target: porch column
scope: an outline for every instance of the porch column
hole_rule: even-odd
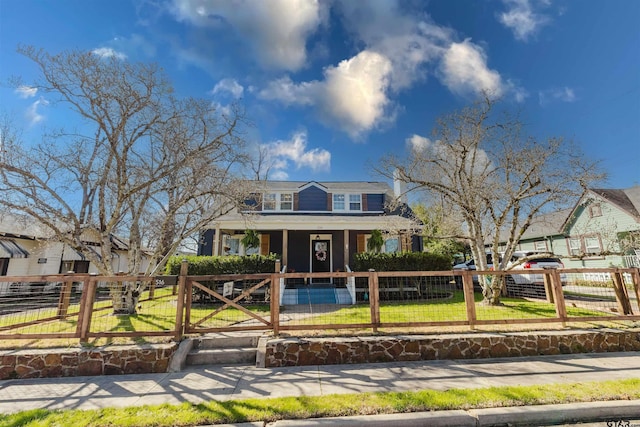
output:
[[[282,264],[284,266],[288,265],[288,232],[287,228],[282,230],[283,236],[282,234],[283,243]]]
[[[216,226],[214,239],[213,246],[213,256],[218,256],[220,252],[220,236],[221,230],[219,222]]]
[[[348,265],[349,261],[349,230],[346,229],[343,231],[344,235],[344,252],[343,259],[345,268]]]

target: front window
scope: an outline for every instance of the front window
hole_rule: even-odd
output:
[[[585,244],[585,253],[590,255],[599,254],[601,253],[600,241],[598,237],[596,236],[589,236],[584,238]]]
[[[547,250],[547,246],[546,241],[542,240],[543,241],[538,241],[534,242],[534,250],[539,251],[545,251]]]
[[[601,205],[598,203],[597,203],[589,206],[589,213],[591,218],[598,217],[602,216],[602,212]]]
[[[395,253],[399,251],[399,242],[397,237],[393,237],[395,238],[390,238],[385,240],[385,243],[383,247],[383,252],[386,253]]]
[[[570,254],[573,256],[577,256],[580,255],[581,251],[581,242],[579,238],[569,238],[568,241]]]
[[[569,251],[572,256],[591,255],[600,255],[602,252],[602,246],[598,235],[588,235],[586,236],[572,237],[568,239]]]
[[[345,195],[343,194],[334,194],[333,197],[333,209],[336,210],[344,210],[345,208]]]

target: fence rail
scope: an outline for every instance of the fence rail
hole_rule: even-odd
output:
[[[102,338],[126,337],[131,338],[161,337],[180,339],[183,335],[212,332],[257,330],[274,332],[304,330],[363,329],[435,327],[466,327],[470,329],[491,325],[502,327],[513,324],[566,324],[570,322],[611,322],[640,320],[640,268],[485,271],[286,273],[202,276],[188,276],[186,262],[178,276],[99,276],[86,274],[10,277],[11,282],[0,282],[0,340],[64,338],[85,341]],[[492,306],[485,303],[480,282],[496,283],[501,292],[501,304]],[[114,314],[122,307],[128,308],[133,314]]]

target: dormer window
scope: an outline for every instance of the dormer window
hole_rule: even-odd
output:
[[[349,195],[349,210],[354,211],[360,211],[361,209],[361,195],[359,194],[353,194]]]
[[[362,198],[361,194],[333,194],[333,211],[362,211]]]
[[[265,193],[263,199],[263,211],[289,211],[293,210],[293,197],[292,193]]]

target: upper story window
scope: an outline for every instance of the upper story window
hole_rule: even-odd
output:
[[[357,211],[361,210],[361,195],[359,194],[353,194],[349,195],[349,210],[356,211]]]
[[[361,194],[333,194],[333,211],[362,211],[362,205]]]
[[[265,193],[263,199],[263,211],[289,211],[293,210],[293,197],[292,193]]]
[[[600,203],[594,203],[589,206],[589,214],[591,218],[598,217],[602,216],[602,209]]]

